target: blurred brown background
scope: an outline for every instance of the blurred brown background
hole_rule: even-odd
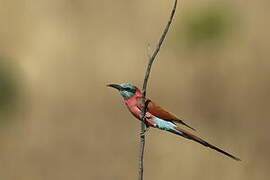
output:
[[[137,179],[139,131],[139,122],[128,113],[119,94],[105,85],[109,83],[131,82],[141,87],[147,61],[147,44],[151,43],[152,50],[167,20],[173,1],[157,0],[140,0],[136,1],[118,0],[12,0],[0,0],[0,174],[2,180],[84,180],[88,179],[101,180]],[[198,134],[210,142],[240,157],[243,162],[237,162],[192,142],[168,133],[151,129],[146,138],[145,171],[145,179],[183,179],[188,180],[201,179],[209,180],[213,179],[260,180],[269,178],[270,159],[269,118],[270,94],[269,50],[270,44],[270,0],[253,1],[249,0],[186,0],[179,3],[175,20],[153,68],[148,88],[148,95],[156,102],[172,112],[185,118],[189,124],[198,129]]]

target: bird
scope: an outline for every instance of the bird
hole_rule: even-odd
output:
[[[184,122],[183,119],[179,118],[165,110],[161,107],[155,104],[154,102],[147,98],[145,101],[146,107],[145,122],[147,129],[151,127],[166,131],[183,137],[187,139],[192,140],[202,145],[212,149],[229,157],[235,160],[239,161],[241,160],[237,157],[211,144],[199,137],[180,127],[179,125],[183,125],[190,129],[195,130],[194,128]],[[137,119],[141,120],[143,98],[142,100],[142,91],[134,85],[127,83],[120,84],[109,84],[106,86],[117,89],[123,98],[124,102],[128,109]]]

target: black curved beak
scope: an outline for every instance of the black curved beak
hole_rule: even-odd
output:
[[[106,86],[114,88],[120,91],[122,88],[120,85],[114,84],[109,84]]]

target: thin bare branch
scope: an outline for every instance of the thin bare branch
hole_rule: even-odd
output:
[[[174,5],[170,15],[169,20],[163,32],[153,53],[152,56],[149,57],[149,61],[145,75],[142,92],[142,98],[144,103],[142,103],[142,111],[141,118],[142,120],[141,125],[140,142],[140,146],[139,165],[139,175],[138,179],[141,180],[143,180],[144,164],[144,156],[145,138],[145,134],[144,134],[146,129],[145,125],[145,121],[146,107],[145,100],[147,85],[151,69],[153,63],[159,51],[166,36],[171,24],[176,10],[177,4],[177,0],[175,0],[174,3]]]

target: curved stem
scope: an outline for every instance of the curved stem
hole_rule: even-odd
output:
[[[166,26],[158,42],[155,50],[154,50],[152,55],[150,56],[148,64],[145,75],[142,92],[142,98],[144,103],[142,103],[142,111],[141,118],[142,120],[141,125],[140,142],[140,146],[139,165],[139,180],[143,180],[144,164],[144,153],[145,141],[145,137],[144,133],[146,128],[145,126],[145,122],[146,106],[145,101],[147,85],[151,69],[153,63],[159,51],[166,36],[171,24],[176,10],[177,4],[177,0],[175,0],[173,8],[170,14],[170,16]]]

